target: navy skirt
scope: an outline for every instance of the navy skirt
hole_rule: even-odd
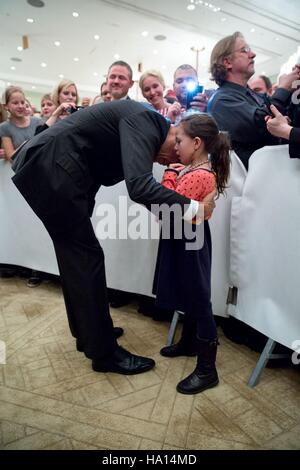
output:
[[[159,307],[168,309],[179,310],[194,316],[201,316],[201,310],[206,311],[211,299],[211,237],[208,221],[206,221],[202,224],[198,225],[192,225],[198,246],[198,249],[189,249],[188,244],[193,245],[185,235],[186,222],[182,222],[183,230],[183,235],[180,239],[176,239],[173,232],[170,239],[166,239],[161,236],[159,247],[154,279],[153,292],[156,296],[156,303]],[[187,227],[191,232],[191,223]]]

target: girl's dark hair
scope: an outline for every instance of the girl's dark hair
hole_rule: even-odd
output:
[[[200,137],[204,142],[206,151],[209,153],[211,166],[216,178],[217,190],[219,194],[223,194],[226,188],[226,184],[228,180],[230,171],[230,141],[227,133],[219,131],[217,124],[213,117],[205,113],[196,113],[182,118],[179,124],[183,127],[185,133],[191,138]]]

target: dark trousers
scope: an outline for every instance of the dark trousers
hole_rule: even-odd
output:
[[[95,235],[90,219],[88,217],[72,229],[61,233],[54,233],[48,228],[49,233],[53,241],[60,273],[64,298],[71,332],[73,336],[77,338],[86,356],[92,359],[102,358],[113,353],[117,345],[113,332],[113,323],[110,315],[107,294],[104,259],[103,251]]]

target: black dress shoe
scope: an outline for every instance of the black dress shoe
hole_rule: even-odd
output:
[[[192,349],[192,348],[185,345],[181,342],[179,341],[178,343],[168,346],[164,347],[160,350],[160,354],[165,357],[171,357],[169,358],[183,356],[192,357],[197,355],[197,351]]]
[[[124,333],[124,329],[120,327],[115,327],[113,328],[114,332],[114,335],[116,339],[117,339],[123,335]],[[79,341],[80,340],[76,339],[76,345],[77,351],[82,352],[84,352],[84,349],[82,345]]]
[[[128,305],[134,298],[134,294],[126,292],[114,290],[109,303],[112,308],[119,308],[123,306]]]
[[[135,355],[126,350],[119,345],[113,354],[113,355],[106,359],[94,359],[92,362],[92,369],[97,372],[112,372],[125,375],[132,375],[142,373],[147,371],[151,369],[155,366],[155,362],[153,359]]]

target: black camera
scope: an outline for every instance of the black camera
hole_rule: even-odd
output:
[[[85,107],[81,106],[77,106],[73,107],[70,107],[68,110],[69,114],[73,114],[75,112],[80,109],[82,109]]]
[[[191,107],[191,103],[194,99],[194,98],[198,93],[202,93],[203,91],[203,86],[199,85],[198,84],[197,86],[195,82],[195,87],[194,88],[189,90],[187,94],[186,105],[186,109],[188,109]]]

